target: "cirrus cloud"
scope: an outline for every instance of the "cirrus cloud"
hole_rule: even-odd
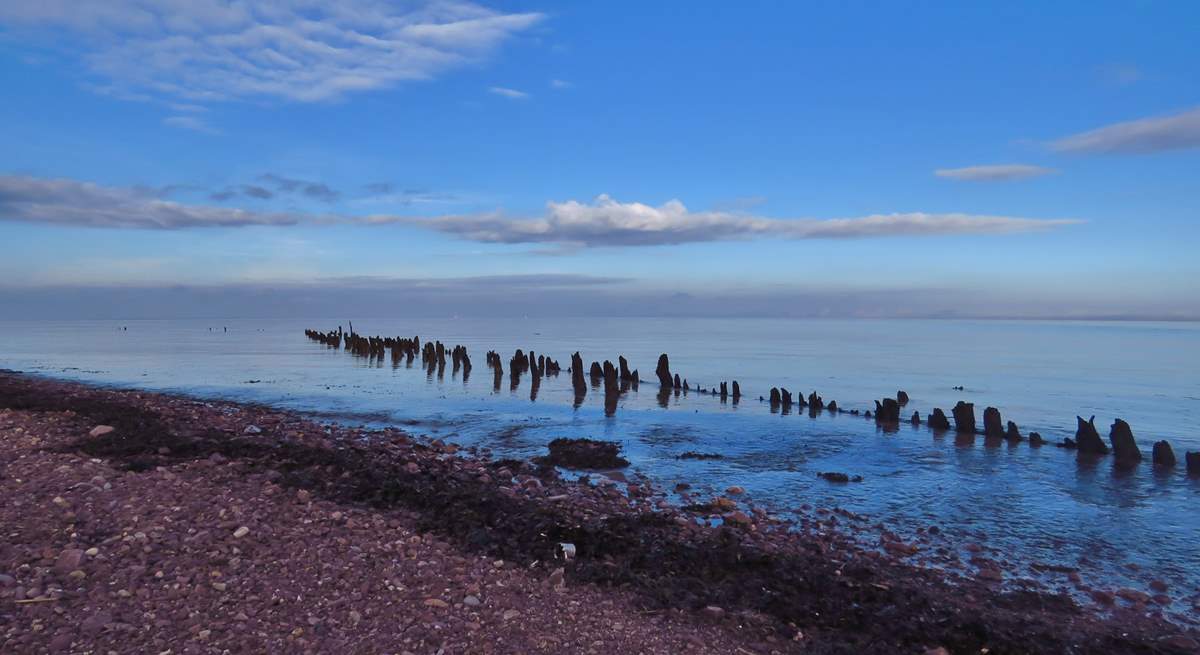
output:
[[[186,99],[190,102],[251,98],[277,98],[305,102],[332,100],[352,92],[389,87],[399,82],[426,79],[481,59],[507,40],[543,20],[542,13],[502,13],[465,0],[405,3],[382,0],[341,0],[335,3],[310,0],[268,0],[248,3],[213,0],[0,0],[0,21],[13,26],[67,30],[83,37],[71,41],[84,49],[83,63],[93,72],[111,82],[106,92],[131,98],[146,93]]]
[[[1146,118],[1118,123],[1060,139],[1051,143],[1051,148],[1060,152],[1095,154],[1142,154],[1200,147],[1200,106],[1192,109],[1171,115]]]
[[[938,169],[933,172],[938,177],[964,181],[1006,181],[1031,178],[1057,173],[1056,169],[1033,165],[1019,164],[1002,164],[1000,165],[983,165],[949,169]]]

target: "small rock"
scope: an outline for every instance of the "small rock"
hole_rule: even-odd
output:
[[[262,429],[255,425],[251,424],[252,425],[247,425],[243,431],[244,434],[249,434],[254,435],[262,433]]]
[[[463,602],[465,606],[470,607],[477,607],[481,605],[481,600],[477,597],[473,595],[469,595],[465,597]]]
[[[741,511],[734,511],[724,515],[723,520],[728,523],[738,525],[748,525],[752,522],[749,516]]]
[[[0,574],[0,586],[7,587],[11,587],[15,585],[15,578],[9,575],[4,574]]]
[[[713,499],[712,506],[721,511],[730,511],[736,509],[737,505],[736,502],[731,499],[724,497],[718,497]]]
[[[351,610],[349,614],[349,619],[350,617],[351,622],[356,623],[360,622],[362,619],[362,614],[355,610]]]
[[[301,489],[298,490],[296,495],[298,502],[307,504],[311,499],[311,494],[307,490]]]
[[[427,606],[441,608],[446,608],[449,606],[447,602],[437,598],[429,598],[424,601],[424,604]]]
[[[79,549],[65,549],[60,554],[55,563],[55,571],[65,574],[80,568],[83,561],[84,555],[84,551]]]
[[[241,526],[234,531],[233,536],[236,538],[240,538],[245,536],[251,532],[249,528],[245,526]]]
[[[1100,590],[1093,590],[1090,595],[1091,595],[1094,601],[1101,605],[1107,606],[1114,604],[1114,596],[1108,592]]]
[[[99,633],[105,629],[113,620],[111,614],[104,612],[97,612],[86,619],[80,624],[80,628],[85,634],[94,635]]]
[[[505,621],[508,621],[516,618],[521,615],[520,611],[514,609],[510,609],[505,611],[502,616]]]
[[[226,591],[227,587],[227,583],[223,582],[213,582],[212,585],[213,589],[221,592]]]
[[[714,621],[721,621],[725,616],[725,610],[721,607],[709,605],[705,607],[701,613],[707,618]]]
[[[106,435],[114,431],[114,427],[107,425],[97,425],[88,433],[90,437],[94,438]]]
[[[565,579],[565,572],[563,568],[557,568],[552,572],[548,578],[548,584],[553,588],[557,590],[562,590],[566,588]]]
[[[85,553],[88,557],[96,557],[99,553],[99,548],[93,547],[86,550]]]
[[[726,489],[726,493],[733,495],[739,495],[745,493],[745,489],[740,486],[732,486]]]
[[[1144,592],[1129,588],[1122,588],[1116,592],[1116,597],[1117,596],[1131,603],[1148,603],[1150,600],[1150,596]]]
[[[77,569],[68,574],[68,578],[74,581],[79,581],[85,579],[88,575],[83,571]]]

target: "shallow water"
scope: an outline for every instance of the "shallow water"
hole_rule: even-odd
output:
[[[1116,323],[976,321],[694,320],[359,320],[354,327],[362,334],[413,336],[468,346],[474,365],[471,378],[427,376],[417,358],[412,368],[359,358],[306,339],[303,328],[333,329],[339,321],[316,319],[100,322],[1,322],[0,367],[88,381],[272,404],[368,424],[396,424],[418,433],[490,448],[500,457],[542,454],[546,442],[561,435],[620,440],[632,465],[666,487],[685,480],[704,493],[739,484],[753,502],[783,511],[804,504],[849,509],[904,535],[935,524],[959,544],[976,542],[1021,562],[1068,563],[1099,588],[1144,587],[1151,578],[1166,580],[1174,598],[1189,599],[1200,589],[1200,480],[1184,476],[1183,451],[1200,449],[1200,325],[1187,323]],[[974,402],[980,422],[985,405],[1054,442],[1074,434],[1076,414],[1094,415],[1102,437],[1115,416],[1129,421],[1147,459],[1154,440],[1168,439],[1181,463],[1173,472],[1154,471],[1148,462],[1127,471],[1107,460],[1081,464],[1069,450],[967,442],[906,424],[889,434],[869,420],[845,414],[772,413],[759,399],[773,386],[785,386],[795,394],[815,391],[846,409],[873,409],[873,400],[905,390],[911,399],[904,413],[951,407],[957,399]],[[623,396],[615,416],[605,416],[602,391],[592,389],[581,407],[575,409],[567,364],[576,349],[588,363],[625,355],[647,383]],[[690,392],[659,405],[653,371],[659,352],[669,352],[673,372],[705,387],[737,379],[745,396],[738,405]],[[527,375],[511,390],[507,362],[517,347],[554,357],[565,367],[563,375],[544,379],[533,402]],[[500,353],[507,371],[497,392],[483,356],[490,348]],[[861,483],[836,486],[815,476],[825,470],[864,476]],[[720,453],[725,459],[702,461],[677,459],[685,451]],[[1167,610],[1190,614],[1190,600],[1181,600]]]

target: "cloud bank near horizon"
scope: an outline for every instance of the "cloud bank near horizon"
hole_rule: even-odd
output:
[[[1144,299],[1133,305],[1104,297],[1086,299],[1071,295],[1031,298],[1026,295],[951,287],[895,286],[829,288],[796,284],[779,284],[723,287],[663,288],[633,279],[572,274],[541,274],[435,278],[354,277],[271,283],[262,282],[209,285],[168,284],[0,286],[0,303],[7,311],[4,318],[37,319],[288,318],[353,317],[604,318],[660,317],[681,318],[938,318],[1127,319],[1197,320],[1200,308],[1196,303]]]
[[[260,98],[307,102],[335,100],[349,93],[389,87],[404,81],[423,80],[481,60],[503,43],[544,20],[543,13],[503,13],[466,0],[402,3],[379,0],[341,0],[335,3],[289,0],[244,3],[213,0],[45,0],[0,0],[0,21],[29,28],[68,29],[80,37],[75,44],[85,65],[108,84],[97,90],[135,101],[168,97],[197,102]],[[178,127],[209,129],[202,121],[178,119]]]
[[[656,206],[635,202],[623,203],[602,194],[589,204],[576,201],[548,202],[545,216],[538,218],[510,218],[498,213],[422,217],[383,215],[360,216],[282,211],[273,212],[188,204],[162,199],[159,194],[143,188],[110,187],[67,179],[46,179],[27,176],[0,176],[0,220],[83,227],[172,230],[209,227],[284,226],[304,224],[404,225],[439,232],[473,242],[505,244],[551,244],[574,247],[654,246],[758,238],[799,240],[867,238],[901,236],[994,235],[1036,232],[1081,223],[1078,219],[1038,219],[958,213],[896,213],[832,219],[780,219],[717,211],[690,212],[678,199]],[[334,202],[340,194],[326,185],[267,174],[259,178],[274,185],[276,192],[298,193],[323,202]],[[241,195],[268,200],[275,193],[262,187],[246,186],[209,195],[221,201]]]

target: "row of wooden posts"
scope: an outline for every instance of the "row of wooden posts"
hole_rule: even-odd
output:
[[[404,361],[411,366],[418,352],[427,374],[442,376],[446,367],[447,348],[439,341],[425,341],[423,348],[419,337],[368,337],[356,334],[352,329],[345,333],[340,326],[333,331],[304,330],[307,337],[331,348],[344,349],[357,356],[381,359],[389,356],[395,366]],[[1003,422],[998,408],[988,407],[984,410],[982,430],[977,426],[974,404],[960,401],[952,409],[953,424],[941,408],[934,408],[924,421],[915,410],[907,420],[913,426],[925,425],[936,432],[953,431],[959,435],[972,437],[982,435],[988,443],[1027,441],[1031,447],[1039,447],[1047,443],[1037,431],[1025,437],[1013,421]],[[640,375],[638,369],[631,369],[625,356],[619,356],[617,363],[592,361],[586,372],[580,352],[571,355],[570,371],[576,409],[582,405],[589,388],[603,388],[606,415],[614,415],[621,394],[640,389]],[[795,407],[815,416],[821,412],[844,413],[872,419],[886,430],[896,427],[902,422],[901,409],[909,403],[909,395],[901,389],[895,397],[876,400],[874,410],[841,409],[833,399],[827,403],[814,391],[805,398],[801,393],[795,398],[787,388],[772,387],[766,400],[760,396],[759,401],[768,403],[772,412],[788,413]],[[1078,416],[1076,437],[1065,439],[1056,446],[1077,451],[1080,458],[1113,456],[1118,464],[1131,465],[1144,460],[1129,424],[1117,418],[1110,429],[1109,446],[1099,436],[1092,416],[1088,421]],[[735,405],[742,400],[742,391],[737,380],[709,389],[696,385],[693,389],[686,379],[671,371],[668,355],[664,353],[658,359],[655,371],[659,384],[658,401],[664,408],[672,397],[691,392],[719,397],[723,403],[730,398]],[[522,374],[530,375],[530,399],[536,400],[542,378],[561,373],[559,362],[542,354],[517,349],[509,360],[510,390],[517,390]],[[465,346],[455,345],[449,352],[453,376],[461,372],[464,383],[468,381],[473,366]],[[1175,467],[1177,462],[1172,446],[1165,440],[1154,443],[1151,458],[1155,467]],[[502,357],[494,351],[488,351],[485,364],[492,370],[494,391],[501,390],[504,369]],[[1200,476],[1200,452],[1186,452],[1185,458],[1188,474]]]

